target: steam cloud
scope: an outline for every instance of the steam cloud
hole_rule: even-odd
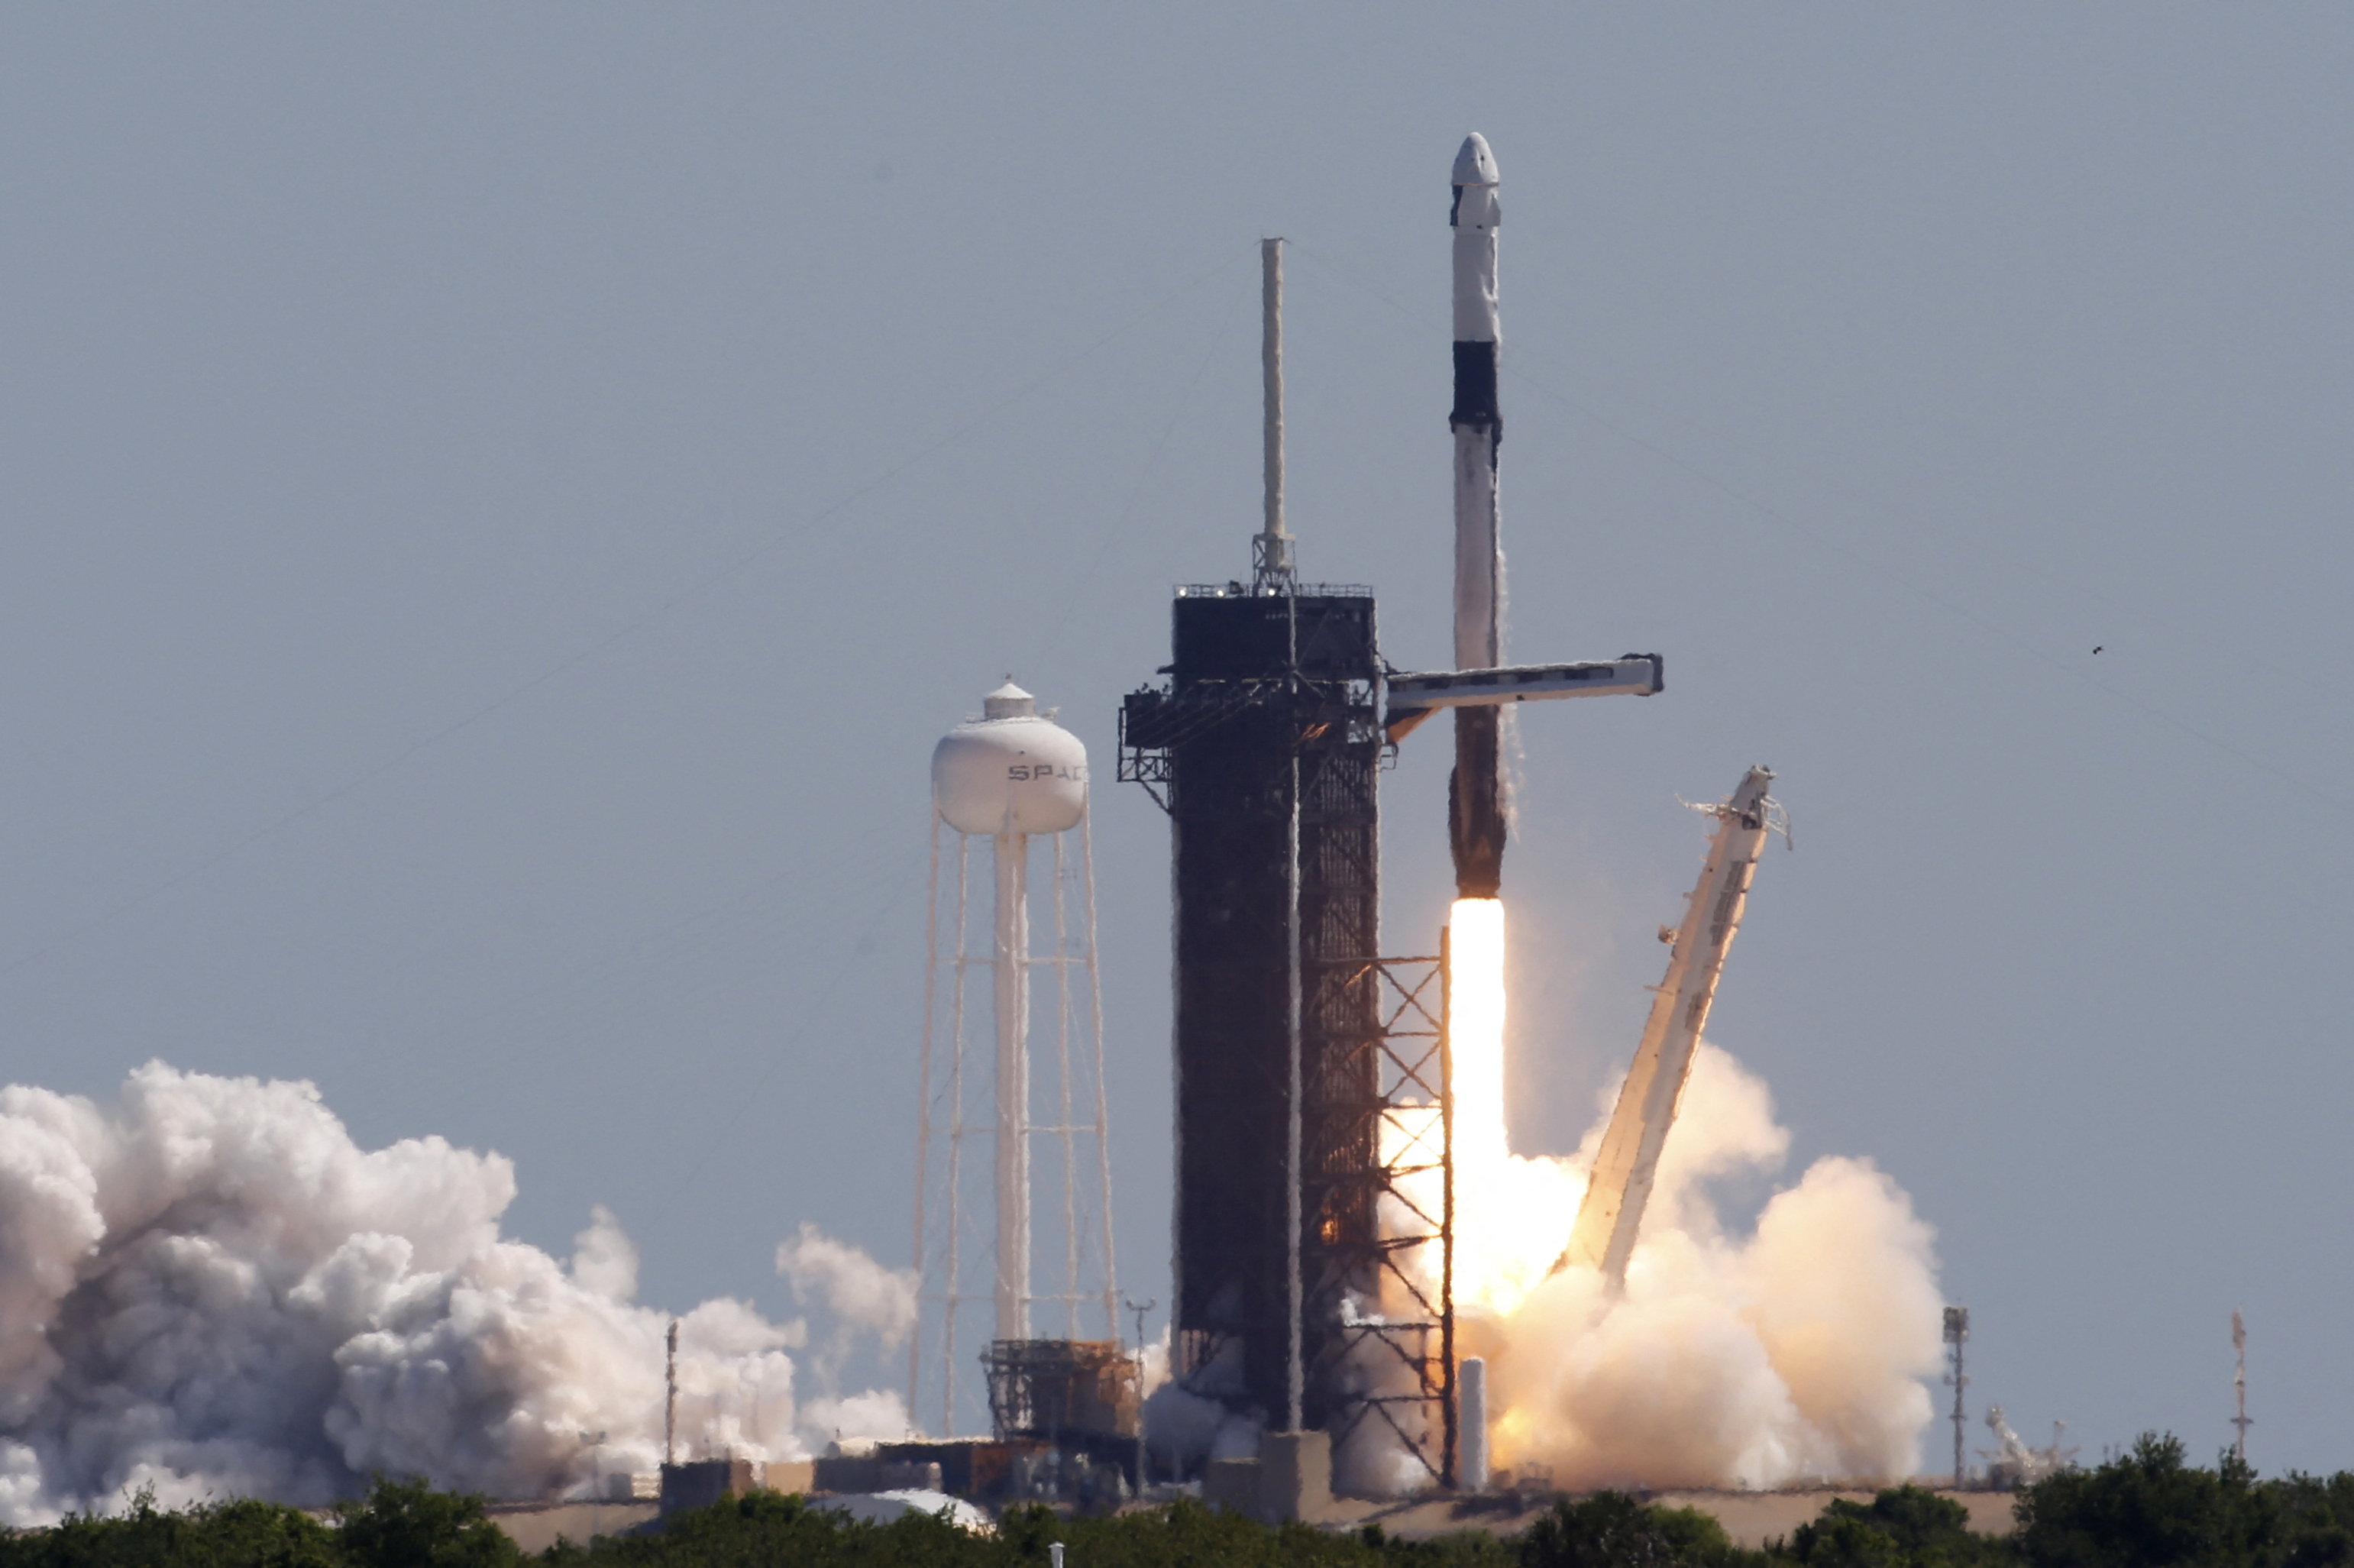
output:
[[[1764,1177],[1781,1167],[1789,1148],[1765,1085],[1718,1047],[1701,1045],[1621,1298],[1611,1300],[1596,1271],[1574,1268],[1536,1284],[1506,1309],[1468,1327],[1490,1353],[1499,1461],[1545,1467],[1564,1488],[1700,1486],[1760,1488],[1817,1478],[1899,1478],[1913,1475],[1933,1408],[1922,1379],[1938,1367],[1940,1314],[1931,1232],[1893,1181],[1866,1160],[1827,1156],[1767,1200],[1749,1234],[1728,1234],[1712,1190],[1730,1179]],[[1598,1122],[1574,1160],[1554,1161],[1574,1196],[1549,1246],[1558,1248],[1603,1131]]]
[[[428,1138],[363,1151],[310,1085],[187,1075],[155,1062],[132,1074],[111,1104],[15,1086],[0,1091],[0,1523],[35,1524],[152,1486],[165,1504],[233,1494],[317,1504],[354,1492],[379,1470],[516,1499],[586,1489],[603,1473],[652,1470],[662,1457],[665,1311],[634,1304],[637,1254],[612,1214],[598,1208],[567,1263],[498,1234],[516,1185],[511,1162]],[[779,1269],[832,1317],[818,1396],[797,1404],[793,1357],[808,1338],[802,1321],[773,1322],[734,1298],[707,1301],[681,1317],[679,1427],[682,1450],[796,1458],[830,1435],[899,1436],[909,1420],[896,1393],[837,1392],[831,1380],[858,1334],[895,1343],[914,1314],[914,1280],[807,1226],[779,1252]]]

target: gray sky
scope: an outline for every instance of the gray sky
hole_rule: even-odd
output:
[[[1567,1150],[1631,1048],[1703,834],[1674,799],[1721,796],[1753,761],[1779,769],[1799,847],[1767,863],[1711,1033],[1771,1084],[1796,1150],[1874,1156],[1938,1227],[1947,1294],[1975,1309],[1975,1387],[2035,1439],[2060,1415],[2087,1451],[2164,1426],[2204,1457],[2230,1439],[2230,1309],[2246,1308],[2261,1467],[2349,1466],[2347,1028],[2354,471],[2354,16],[2328,7],[1203,5],[1150,24],[1122,7],[15,7],[0,17],[0,696],[12,735],[0,768],[0,1077],[97,1093],[141,1061],[313,1079],[366,1142],[434,1131],[519,1161],[518,1234],[559,1249],[602,1201],[642,1242],[652,1299],[734,1292],[787,1309],[772,1245],[805,1218],[899,1260],[906,1251],[929,746],[1010,668],[1110,763],[1118,698],[1165,662],[1168,587],[1243,572],[1257,513],[1255,238],[1290,236],[1291,512],[1308,576],[1375,584],[1394,662],[1442,662],[1447,600],[1447,168],[1464,132],[1484,131],[1504,170],[1505,490],[1514,651],[1530,658],[1666,653],[1664,696],[1529,712],[1515,850],[1517,1139]],[[1166,829],[1140,790],[1105,785],[1096,806],[1126,1286],[1167,1300]],[[1443,747],[1423,736],[1385,785],[1389,945],[1424,949],[1444,911]]]

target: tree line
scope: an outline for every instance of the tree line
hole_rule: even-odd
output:
[[[1909,1485],[1882,1490],[1868,1502],[1832,1500],[1815,1520],[1755,1551],[1736,1547],[1710,1516],[1610,1491],[1560,1502],[1513,1536],[1472,1529],[1419,1542],[1389,1536],[1377,1526],[1340,1533],[1296,1524],[1271,1527],[1190,1501],[1101,1519],[1067,1519],[1038,1505],[1008,1509],[992,1535],[976,1535],[921,1514],[882,1524],[854,1522],[803,1498],[760,1492],[673,1516],[660,1531],[554,1546],[535,1561],[553,1568],[1044,1568],[1056,1542],[1071,1568],[2354,1568],[2354,1473],[2262,1478],[2227,1454],[2212,1468],[2189,1465],[2179,1440],[2151,1435],[2096,1468],[2062,1471],[2017,1493],[2010,1535],[1973,1533],[1958,1502]],[[52,1527],[0,1532],[1,1568],[523,1568],[528,1560],[490,1518],[481,1497],[437,1491],[419,1481],[382,1479],[324,1521],[288,1506],[241,1499],[164,1510],[144,1496],[119,1514],[73,1516]]]

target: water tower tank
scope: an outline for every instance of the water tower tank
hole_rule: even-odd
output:
[[[1086,809],[1087,773],[1085,747],[1074,735],[1037,713],[1033,696],[1009,682],[985,698],[983,717],[959,725],[938,743],[933,760],[934,801],[942,817],[960,832],[1049,834],[1069,830],[1080,822]]]

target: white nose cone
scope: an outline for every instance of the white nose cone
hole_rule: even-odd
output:
[[[1076,736],[1036,713],[1034,698],[1010,682],[984,699],[984,716],[958,726],[937,744],[932,768],[935,805],[944,819],[960,833],[1058,833],[1076,826],[1086,812],[1087,777],[1086,752]]]
[[[1500,183],[1500,175],[1491,152],[1483,136],[1476,131],[1468,136],[1459,150],[1453,166],[1450,183],[1456,185],[1492,185]]]

